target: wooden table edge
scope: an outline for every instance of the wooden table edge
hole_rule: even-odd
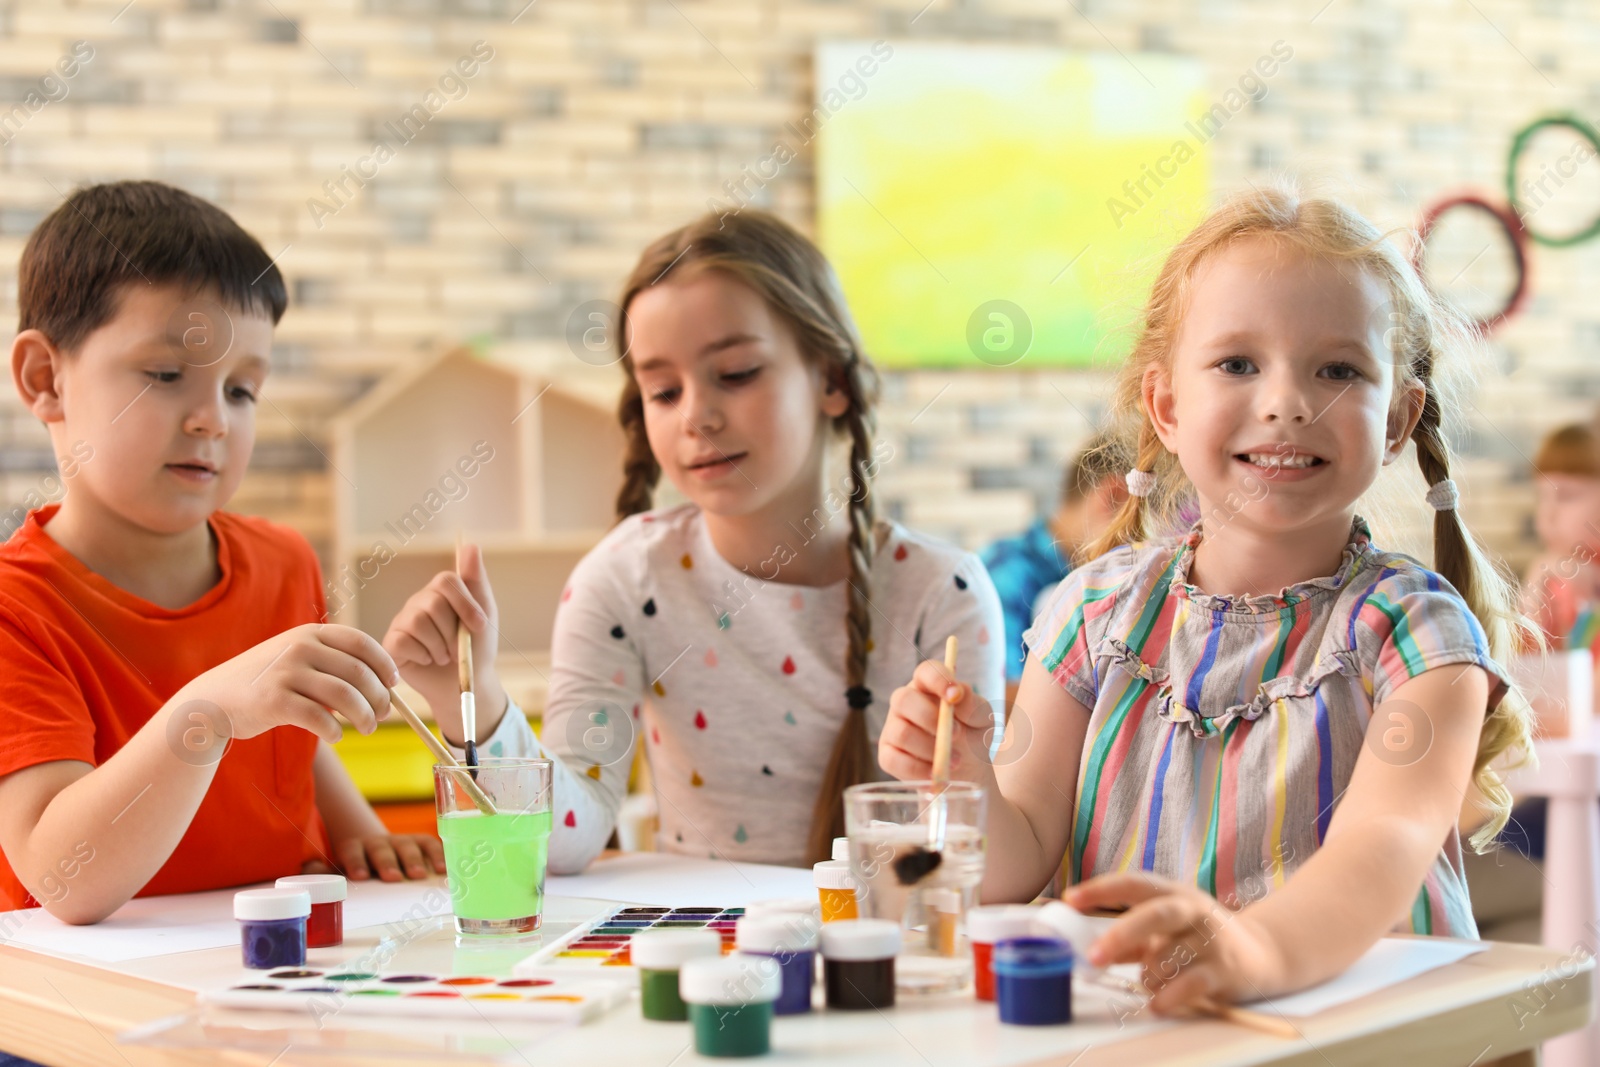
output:
[[[1293,1067],[1410,1064],[1486,1065],[1583,1026],[1592,1015],[1594,963],[1591,958],[1570,965],[1571,976],[1560,973],[1570,959],[1540,946],[1494,943],[1486,952],[1295,1024],[1305,1032],[1305,1042],[1287,1041],[1207,1019],[1140,1037],[1036,1061],[1033,1067],[1111,1067],[1135,1058],[1177,1067],[1220,1063]],[[56,1067],[100,1067],[104,1064],[237,1064],[241,1067],[264,1067],[270,1057],[243,1050],[155,1048],[115,1044],[117,1035],[136,1026],[193,1009],[196,998],[190,991],[88,964],[0,944],[0,1049]],[[1435,1015],[1426,1004],[1450,994],[1464,979],[1479,975],[1475,999]],[[1498,1011],[1512,1012],[1513,1001],[1521,995],[1530,1010],[1522,1030],[1508,1037],[1492,1017]],[[277,1058],[278,1066],[328,1067],[324,1054]],[[360,1065],[390,1062],[379,1058],[352,1056],[339,1059],[340,1064]]]
[[[1535,1063],[1519,1057],[1551,1039],[1579,1029],[1593,1019],[1595,958],[1576,959],[1543,946],[1492,942],[1487,951],[1408,980],[1404,985],[1380,991],[1306,1019],[1288,1019],[1305,1035],[1305,1041],[1290,1041],[1248,1031],[1221,1021],[1198,1020],[1142,1038],[1033,1061],[1027,1067],[1122,1067],[1122,1053],[1135,1050],[1166,1067],[1197,1067],[1225,1062],[1246,1067],[1271,1064],[1275,1067],[1392,1067],[1397,1063],[1488,1067],[1500,1061]],[[1463,970],[1491,974],[1478,998],[1435,1015],[1426,1009],[1426,1001],[1438,999],[1461,980]],[[1529,1010],[1523,1026],[1511,1037],[1500,1033],[1492,1014],[1501,1011],[1514,1016],[1513,1005],[1519,997]],[[1512,974],[1499,968],[1517,956],[1548,959],[1548,967]],[[1229,1031],[1235,1038],[1226,1049],[1206,1048],[1206,1036]]]

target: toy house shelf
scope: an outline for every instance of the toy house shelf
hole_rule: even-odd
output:
[[[497,669],[513,696],[531,716],[542,711],[552,623],[560,594],[573,567],[610,527],[621,477],[622,435],[612,411],[591,397],[547,379],[456,348],[420,366],[390,376],[334,420],[335,551],[328,600],[331,620],[357,627],[380,639],[405,601],[440,571],[453,568],[457,532],[482,547],[501,616]]]

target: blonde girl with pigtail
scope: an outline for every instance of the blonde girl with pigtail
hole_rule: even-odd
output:
[[[830,856],[832,838],[843,834],[841,793],[848,785],[884,778],[875,754],[891,691],[954,633],[960,640],[962,670],[983,697],[999,702],[1004,692],[1002,616],[996,592],[976,556],[876,517],[871,479],[895,452],[873,437],[877,374],[862,348],[834,273],[812,242],[773,215],[707,215],[645,248],[623,289],[617,333],[625,380],[619,411],[626,444],[617,526],[578,564],[561,596],[554,626],[549,698],[538,740],[493,673],[497,610],[479,555],[469,545],[459,574],[441,573],[406,604],[384,640],[405,678],[427,698],[449,742],[461,741],[454,660],[457,618],[473,632],[480,743],[484,755],[548,755],[556,760],[550,866],[557,873],[579,871],[605,846],[615,826],[637,743],[644,745],[658,802],[660,850],[744,861],[802,866]],[[663,475],[687,502],[658,510],[653,498]],[[831,462],[836,440],[848,448],[844,464]]]
[[[1128,909],[1090,949],[1091,963],[1143,963],[1156,1011],[1180,1013],[1300,989],[1338,974],[1389,930],[1475,937],[1457,827],[1464,805],[1485,817],[1472,842],[1485,847],[1505,822],[1511,798],[1496,771],[1529,747],[1529,711],[1500,666],[1529,636],[1510,589],[1461,522],[1446,431],[1454,415],[1440,374],[1458,368],[1471,335],[1426,289],[1404,254],[1348,206],[1270,188],[1230,198],[1175,247],[1160,270],[1116,392],[1131,496],[1115,522],[1036,619],[1004,758],[971,760],[956,773],[991,787],[985,900],[1030,900],[1062,869],[1069,905]],[[897,777],[925,777],[938,696],[948,689],[962,733],[987,728],[988,706],[931,661],[893,699],[880,745],[880,762]],[[1424,497],[1435,513],[1433,567],[1376,545],[1356,503],[1412,442]],[[1200,520],[1179,539],[1144,541],[1181,504],[1198,507]]]

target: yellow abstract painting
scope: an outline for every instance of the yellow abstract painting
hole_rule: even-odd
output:
[[[1210,185],[1203,71],[1197,61],[1169,55],[1070,52],[1052,48],[905,44],[880,42],[831,42],[816,49],[816,109],[804,120],[805,133],[814,133],[818,239],[839,275],[871,356],[885,366],[1081,365],[1120,358],[1160,255],[1203,215]]]

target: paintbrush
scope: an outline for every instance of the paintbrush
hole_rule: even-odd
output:
[[[949,781],[953,728],[953,710],[948,700],[941,697],[938,711],[932,772],[933,788],[939,795],[935,798],[929,826],[929,842],[926,848],[918,846],[895,860],[893,866],[900,885],[913,885],[941,866],[949,805],[942,794]],[[947,637],[944,665],[954,676],[958,644],[956,636]]]
[[[949,779],[953,730],[953,710],[949,701],[942,697],[939,704],[932,775],[934,782],[941,785],[947,783]],[[944,666],[953,676],[955,671],[958,643],[956,636],[951,634],[947,639]]]
[[[457,640],[458,668],[458,678],[460,690],[460,706],[466,764],[475,778],[478,764],[475,696],[473,688],[472,645],[471,634],[463,620],[458,619]],[[462,537],[458,531],[456,545],[456,568],[459,577],[462,543]]]
[[[391,705],[405,722],[414,730],[428,748],[438,763],[450,768],[460,768],[460,764],[446,746],[436,738],[417,714],[395,690],[390,687],[389,692]],[[456,775],[457,779],[477,807],[486,815],[497,815],[497,809],[492,801],[470,775]]]

